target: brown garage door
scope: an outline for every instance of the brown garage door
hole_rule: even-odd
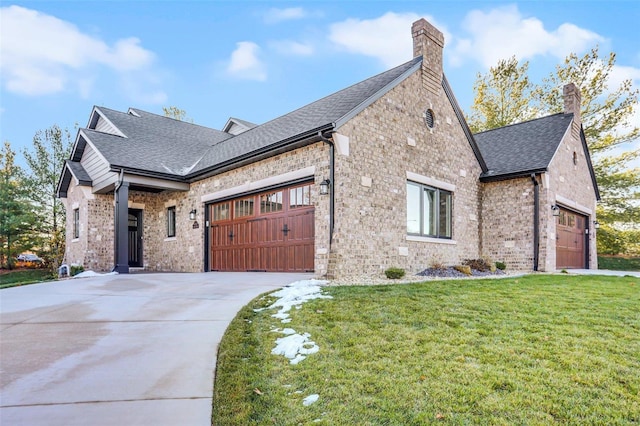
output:
[[[304,184],[213,204],[209,207],[210,229],[210,270],[223,271],[310,272],[314,270],[314,207],[311,202],[311,184]]]
[[[585,229],[587,218],[579,214],[560,208],[560,214],[557,219],[556,268],[559,269],[568,268],[581,269],[586,267],[586,246],[585,242],[586,238]]]

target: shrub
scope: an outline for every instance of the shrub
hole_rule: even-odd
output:
[[[435,258],[431,261],[430,266],[430,268],[437,270],[443,270],[447,269],[447,266],[440,260]]]
[[[466,275],[470,275],[472,274],[471,267],[468,265],[456,265],[458,266],[454,266],[454,269]]]
[[[469,266],[472,270],[473,269],[484,272],[486,271],[490,271],[491,267],[491,265],[486,260],[482,259],[468,259],[464,260],[463,265]]]
[[[84,269],[82,265],[71,265],[70,270],[70,276],[74,276],[84,271]]]
[[[401,268],[399,268],[391,267],[384,271],[385,274],[388,279],[399,279],[405,276],[405,270]]]
[[[495,267],[503,271],[506,269],[506,263],[504,262],[498,261],[496,262],[495,263]]]

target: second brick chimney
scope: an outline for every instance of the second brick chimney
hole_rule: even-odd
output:
[[[432,93],[437,94],[442,87],[443,67],[443,59],[444,37],[440,31],[423,18],[413,23],[412,27],[413,47],[413,53],[414,57],[422,56],[423,60],[422,65],[423,86]]]
[[[563,88],[564,112],[566,114],[573,114],[572,134],[575,139],[579,140],[581,125],[581,93],[579,88],[573,83],[568,83]]]

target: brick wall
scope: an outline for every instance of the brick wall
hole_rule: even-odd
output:
[[[545,181],[545,186],[541,192],[542,205],[541,214],[548,226],[541,235],[541,249],[547,254],[542,264],[545,270],[552,271],[556,269],[555,257],[556,249],[556,226],[557,218],[552,216],[550,205],[556,204],[587,216],[589,228],[589,268],[597,270],[596,231],[592,223],[596,220],[596,202],[595,193],[587,162],[586,154],[579,136],[579,126],[573,125],[571,131],[566,134],[553,159],[550,163],[548,176]],[[576,155],[576,161],[574,165],[574,151]]]
[[[482,256],[492,261],[506,262],[508,270],[524,271],[533,270],[533,249],[534,227],[533,223],[534,207],[534,186],[530,177],[483,183],[482,194]]]
[[[371,105],[339,129],[339,141],[348,138],[349,155],[336,154],[336,206],[333,273],[336,278],[357,275],[382,275],[383,270],[392,266],[405,268],[409,272],[417,272],[426,268],[435,261],[453,265],[466,258],[477,258],[479,254],[479,175],[481,170],[450,103],[441,87],[436,94],[424,87],[421,72],[418,71]],[[453,240],[427,241],[411,241],[407,239],[406,185],[407,171],[455,186],[453,197]],[[423,114],[427,108],[434,110],[436,124],[431,132],[425,124]]]

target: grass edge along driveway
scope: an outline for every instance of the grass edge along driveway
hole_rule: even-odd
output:
[[[309,301],[291,312],[292,322],[284,324],[271,316],[277,309],[254,311],[271,304],[274,298],[262,295],[238,313],[220,345],[213,404],[213,425],[270,425],[316,424],[339,425],[504,424],[639,424],[640,412],[640,279],[629,277],[534,275],[518,278],[489,280],[434,281],[417,284],[378,286],[324,287],[321,292],[334,298]],[[270,354],[280,333],[272,331],[286,327],[308,333],[321,350],[293,366],[287,358]],[[304,396],[318,394],[318,401],[305,407]]]

